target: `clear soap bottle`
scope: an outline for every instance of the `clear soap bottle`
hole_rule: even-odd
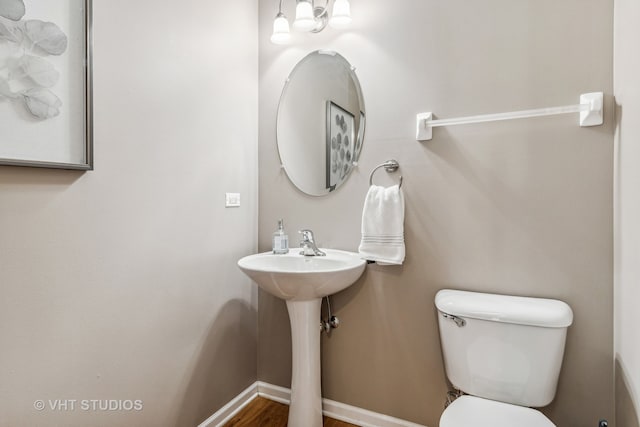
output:
[[[284,226],[282,218],[278,222],[278,229],[273,233],[272,244],[273,254],[285,254],[289,252],[288,237],[284,230]]]

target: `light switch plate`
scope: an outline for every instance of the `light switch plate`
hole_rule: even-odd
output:
[[[225,193],[225,207],[239,207],[240,205],[240,193]]]

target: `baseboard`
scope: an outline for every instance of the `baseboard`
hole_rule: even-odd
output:
[[[323,414],[334,419],[357,425],[363,427],[426,427],[426,426],[371,411],[353,406],[323,398]]]
[[[425,427],[425,426],[371,411],[324,398],[322,400],[323,414],[337,420],[346,422],[363,427]],[[286,404],[290,404],[290,389],[263,382],[257,382],[258,395],[265,398]]]
[[[248,387],[232,400],[211,416],[200,424],[198,427],[221,427],[256,397],[258,396],[258,383],[256,382]]]
[[[274,385],[265,382],[257,381],[257,389],[258,395],[267,399],[275,401],[283,404],[290,405],[290,400],[291,391],[290,389]]]

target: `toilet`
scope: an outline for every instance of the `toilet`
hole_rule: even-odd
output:
[[[455,388],[465,393],[450,404],[441,415],[439,427],[555,427],[554,423],[535,408],[546,406],[554,399],[563,357],[567,330],[573,320],[572,309],[565,303],[559,300],[490,294],[446,289],[438,292],[435,298],[442,350],[447,377]]]

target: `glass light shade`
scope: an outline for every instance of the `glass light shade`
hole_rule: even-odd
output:
[[[296,8],[296,18],[293,24],[294,28],[303,31],[310,31],[316,27],[316,21],[314,15],[312,3],[306,0],[301,0],[303,1],[298,1]]]
[[[352,20],[350,12],[350,5],[348,0],[335,0],[333,7],[332,15],[329,21],[329,25],[335,28],[345,28],[350,24]]]
[[[272,43],[277,44],[284,44],[288,43],[291,37],[289,27],[289,23],[286,17],[282,14],[278,14],[275,19],[273,25],[273,32],[270,39]]]

